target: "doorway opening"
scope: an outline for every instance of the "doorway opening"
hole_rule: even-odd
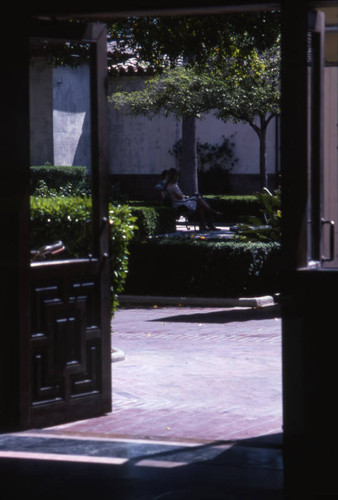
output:
[[[141,76],[132,74],[131,80],[134,82],[135,78],[140,80],[139,85],[141,89],[144,85],[144,81],[149,78],[148,74],[151,69],[155,73],[162,74],[168,64],[171,68],[179,68],[184,69],[188,67],[195,70],[197,75],[201,75],[203,65],[207,65],[210,72],[215,67],[215,75],[221,75],[226,80],[226,75],[231,74],[235,79],[234,66],[238,65],[227,66],[225,62],[235,58],[235,53],[233,45],[236,40],[237,50],[241,50],[240,59],[246,61],[248,65],[253,65],[256,58],[267,51],[274,47],[274,53],[279,50],[279,42],[278,42],[280,31],[278,14],[268,12],[266,15],[272,23],[267,27],[267,19],[262,15],[253,14],[246,19],[244,15],[221,15],[205,17],[196,16],[174,17],[155,18],[146,20],[140,17],[134,25],[130,25],[130,19],[124,26],[123,22],[115,23],[108,27],[108,32],[112,34],[107,47],[112,51],[118,51],[122,52],[122,60],[124,57],[124,72],[126,67],[130,70],[129,64],[139,67],[141,63],[148,64],[148,68],[144,69],[140,72]],[[87,63],[85,60],[84,70],[81,70],[81,65],[77,64],[75,69],[63,71],[64,66],[69,67],[67,60],[64,65],[58,66],[53,72],[52,82],[55,88],[53,88],[53,99],[56,103],[56,110],[53,114],[53,123],[57,133],[54,133],[54,139],[53,143],[54,151],[54,157],[60,158],[64,155],[69,155],[72,149],[70,144],[72,138],[69,132],[67,136],[67,148],[61,148],[57,144],[63,145],[65,133],[63,131],[64,124],[59,123],[67,112],[67,101],[71,100],[71,86],[67,81],[78,78],[81,84],[76,93],[73,107],[76,111],[79,107],[80,111],[88,108],[85,97],[89,93],[88,86],[85,85],[86,80],[82,74],[87,68]],[[251,121],[251,116],[245,114],[245,110],[241,110],[243,124],[238,126],[243,130],[237,134],[243,136],[247,142],[249,139],[248,129],[251,129],[250,147],[248,148],[251,152],[251,156],[255,157],[254,166],[252,169],[256,174],[259,169],[257,165],[261,165],[263,159],[268,165],[270,174],[274,173],[276,169],[276,144],[273,142],[276,136],[273,126],[273,121],[270,126],[271,133],[266,140],[268,144],[265,144],[263,149],[268,151],[266,159],[261,157],[261,149],[257,135],[258,122]],[[180,324],[174,319],[166,321],[164,312],[164,319],[161,326],[173,324],[176,330],[184,332],[189,322],[194,326],[196,331],[193,344],[200,345],[199,336],[202,332],[202,324],[211,333],[211,325],[228,325],[223,329],[228,330],[228,326],[232,324],[232,320],[228,319],[234,314],[234,323],[238,325],[242,323],[248,326],[249,322],[244,318],[247,316],[254,321],[255,311],[253,317],[251,318],[253,310],[248,310],[243,310],[243,318],[236,320],[236,314],[239,315],[239,311],[230,312],[224,311],[224,317],[222,320],[222,315],[218,315],[217,321],[214,320],[217,316],[217,309],[213,315],[211,310],[209,316],[207,311],[203,319],[197,323],[197,328],[194,321],[196,314],[187,315]],[[213,128],[215,132],[209,131],[210,142],[219,142],[221,130],[230,122],[230,127],[237,127],[236,122],[238,115],[232,117],[220,118],[213,117],[211,110],[204,116],[204,120],[195,117],[197,127],[199,122],[209,121],[210,125],[205,128]],[[130,157],[125,162],[121,164],[121,160],[116,159],[117,153],[111,155],[113,163],[110,167],[116,175],[116,161],[120,166],[125,176],[128,171],[128,164],[136,165],[134,171],[141,168],[138,164],[136,160],[129,160],[135,155],[135,151],[129,152],[131,148],[125,149],[123,140],[119,141],[120,157]],[[158,33],[154,35],[152,50],[147,49],[142,41],[137,39],[138,29],[134,27],[141,22],[146,22],[154,29],[158,29]],[[125,74],[121,75],[121,63],[117,63],[110,69],[111,79],[114,84],[108,85],[108,89],[112,88],[117,80],[119,86],[129,85],[130,78]],[[170,166],[170,162],[178,162],[167,151],[175,144],[169,143],[165,146],[166,150],[166,154],[162,154],[161,168],[157,164],[157,170],[156,174],[160,176],[163,166]],[[71,161],[76,162],[76,156],[80,150],[89,141],[85,139],[89,135],[88,127],[84,127],[82,121],[80,125],[81,132],[80,139],[76,149],[77,153]],[[229,382],[229,378],[225,378],[218,387],[216,374],[211,372],[206,377],[209,383],[213,379],[213,383],[217,388],[216,393],[220,393],[222,384],[226,387],[230,387],[234,384]],[[276,97],[276,102],[273,109],[261,109],[261,116],[266,115],[266,126],[278,113],[278,97]],[[163,47],[156,54],[156,58],[161,61],[155,62],[153,52],[158,42],[157,38],[161,35],[163,37],[164,28],[166,28],[168,39],[163,41]],[[220,362],[221,358],[219,353],[226,343],[228,333],[226,331],[224,335],[218,334],[220,344],[219,348],[214,347]],[[274,316],[273,321],[275,326],[280,323],[280,315],[277,311],[278,305],[272,304],[270,314]],[[257,403],[259,407],[262,402],[260,400],[262,396],[262,389],[252,387],[247,393],[256,393],[258,398]],[[193,38],[195,45],[203,46],[203,50],[198,50],[193,56],[188,54],[191,50],[191,38]],[[224,404],[219,403],[219,412],[225,418],[229,412],[226,408],[228,403],[224,402]],[[119,397],[113,395],[113,407],[117,417],[119,405]],[[114,108],[111,113],[113,126],[111,132],[113,134],[116,127],[116,120],[115,115],[119,113]],[[281,375],[279,372],[279,382],[274,395],[274,399],[277,399],[277,394],[279,393],[281,403]],[[173,376],[168,371],[167,376],[167,388],[174,387]],[[159,129],[163,137],[164,135],[164,129],[160,127],[168,120],[160,117],[160,125],[155,125],[155,129]],[[178,47],[172,47],[173,39],[178,36],[180,30],[182,34],[181,40],[178,44]],[[136,130],[133,134],[135,144],[143,143],[143,139],[139,137]],[[204,401],[204,407],[208,412],[213,411],[212,408],[216,411],[216,407],[212,406],[211,401],[208,404]],[[242,157],[236,176],[240,175],[244,168],[245,161]],[[133,117],[129,120],[127,129],[138,121],[138,117]],[[196,378],[194,383],[201,386],[201,381],[197,384],[198,373],[197,366],[192,368]],[[273,429],[281,429],[281,406],[277,412],[279,412],[279,427],[277,424]],[[248,422],[253,418],[254,410],[252,406],[248,413]],[[188,23],[196,25],[205,32],[196,33],[196,26],[192,29]],[[211,421],[210,413],[209,416],[197,417],[197,420]],[[200,142],[204,142],[206,135],[203,136],[203,130],[199,130]],[[277,364],[281,362],[281,356],[280,352],[275,352]],[[143,362],[146,366],[154,368],[153,364],[155,360]],[[179,402],[169,399],[169,403],[174,409]],[[177,133],[177,124],[171,124],[175,138]],[[271,95],[277,89],[273,87],[277,83],[273,80],[270,92]],[[261,420],[265,418],[260,412],[264,410],[259,410],[256,417]],[[146,332],[146,339],[153,340],[153,336],[150,332]],[[126,393],[127,395],[128,390],[121,388],[116,394]],[[266,352],[266,346],[271,344],[270,340],[267,343],[263,344],[262,351]],[[165,392],[161,389],[157,389],[153,388],[152,392],[153,396],[156,392]],[[240,341],[245,338],[245,334],[239,331],[239,337]],[[240,402],[232,405],[230,400],[227,398],[231,407],[241,406]],[[176,121],[184,121],[184,114],[179,118],[176,114]],[[136,375],[137,380],[146,380],[145,376]],[[199,396],[200,402],[206,399],[200,391]],[[257,79],[256,83],[257,87],[262,85],[262,80]],[[114,320],[113,322],[113,346],[115,343]],[[176,345],[182,344],[183,340],[176,338]],[[127,187],[128,194],[132,198],[136,196],[135,192],[131,194]],[[206,333],[201,336],[201,340],[207,341]],[[235,94],[231,97],[235,102],[239,95]],[[167,431],[171,430],[172,426],[168,423],[166,427]],[[158,23],[164,22],[165,26],[158,28]],[[226,105],[222,102],[218,104],[219,109]],[[71,123],[72,130],[76,129],[76,123]],[[216,167],[210,160],[211,171]],[[156,144],[149,148],[154,152],[156,149]],[[212,38],[212,34],[217,30],[217,37]],[[195,106],[206,107],[206,102]],[[258,331],[263,331],[260,326],[254,334],[254,338]],[[246,108],[248,103],[243,102],[241,107]],[[233,335],[231,333],[229,342],[234,341]],[[76,56],[78,60],[80,51],[78,47]],[[190,362],[195,359],[191,351]],[[119,365],[117,365],[113,373],[119,371]],[[194,100],[198,100],[197,92],[193,97]],[[264,308],[263,316],[268,313],[266,308]],[[116,317],[121,314],[122,310],[116,312]],[[154,171],[154,166],[151,165],[147,167]],[[173,367],[174,372],[178,374],[178,369]],[[70,58],[67,51],[64,58]],[[243,78],[250,78],[244,72]],[[278,75],[279,68],[277,67],[274,69]],[[226,356],[227,348],[223,352],[223,356]],[[190,360],[186,360],[182,365],[186,365]],[[120,365],[125,365],[128,361],[123,361]],[[238,393],[238,389],[233,389],[233,393]],[[82,107],[80,110],[78,102],[82,103]],[[173,352],[175,344],[169,349]],[[225,186],[225,195],[229,186]],[[239,415],[235,412],[236,417],[238,422]],[[261,311],[256,311],[258,318]],[[129,349],[125,349],[128,351],[127,358],[129,360]],[[184,163],[180,165],[183,172]],[[212,340],[211,346],[215,344],[215,340]],[[248,42],[248,31],[251,38]],[[143,150],[136,153],[140,156]],[[85,120],[89,120],[85,112]],[[255,371],[254,367],[247,371]],[[216,95],[213,102],[217,103]],[[80,94],[84,96],[81,102]],[[150,404],[151,399],[150,394],[148,404]],[[126,131],[126,124],[122,129]],[[169,337],[173,339],[173,332]],[[235,345],[230,348],[236,350]],[[70,109],[68,114],[75,110]],[[151,142],[148,139],[148,148]],[[69,120],[65,121],[67,127]],[[77,118],[80,113],[75,113]],[[41,150],[36,151],[41,155]],[[200,366],[205,366],[206,361]],[[238,30],[238,36],[234,31]],[[60,52],[56,55],[60,58]],[[263,66],[259,66],[263,72]],[[237,149],[242,150],[241,145]],[[160,371],[160,365],[156,368]],[[182,399],[187,400],[185,395]],[[150,41],[150,37],[148,37],[148,44]],[[125,420],[122,415],[120,419]],[[63,159],[63,162],[70,160]],[[141,330],[140,334],[146,326],[146,325]],[[207,343],[204,348],[207,350]],[[269,56],[273,59],[273,54]],[[185,104],[188,106],[192,102]],[[145,131],[149,136],[149,131]],[[191,168],[196,168],[196,164]],[[123,345],[121,350],[125,350]],[[211,355],[209,354],[207,358],[209,359]],[[210,365],[215,365],[212,361]],[[272,378],[267,376],[267,380]],[[67,428],[71,428],[69,423]],[[151,434],[150,430],[146,434]],[[245,437],[250,437],[248,433]],[[266,164],[263,168],[267,169]],[[137,394],[134,398],[138,399]],[[219,55],[222,51],[222,57]],[[266,106],[261,103],[260,106]],[[265,177],[259,175],[258,173],[258,177]],[[134,400],[132,394],[131,400]],[[175,436],[181,438],[184,436]],[[250,21],[252,26],[247,22]],[[262,367],[257,370],[261,371]],[[73,74],[69,76],[69,72]],[[153,124],[156,119],[154,117]],[[263,128],[263,120],[261,122]],[[194,139],[190,138],[190,142]],[[232,222],[236,223],[236,219]],[[210,338],[214,338],[212,334]],[[186,345],[187,350],[189,344]],[[135,36],[135,41],[132,37]],[[34,111],[37,108],[33,107]],[[60,114],[59,110],[63,111]],[[35,122],[40,122],[36,119]],[[146,170],[145,174],[149,173]],[[203,316],[202,310],[200,313]],[[183,316],[177,313],[178,316]],[[121,339],[122,344],[124,339]],[[246,380],[249,381],[249,376]],[[136,428],[138,423],[135,423]],[[191,439],[194,436],[190,435]],[[266,179],[269,177],[265,175]],[[266,185],[267,188],[271,186]],[[170,269],[170,262],[168,265]],[[169,329],[167,327],[164,331]],[[190,338],[188,335],[188,342]],[[153,419],[147,418],[151,421]],[[198,42],[199,37],[201,38]]]
[[[291,243],[291,242],[290,241],[290,243]]]

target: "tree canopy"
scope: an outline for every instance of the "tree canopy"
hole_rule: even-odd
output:
[[[110,102],[118,108],[123,108],[131,115],[143,114],[152,117],[162,112],[166,115],[173,113],[177,118],[187,119],[192,117],[197,118],[201,117],[204,113],[213,112],[215,116],[225,122],[229,120],[247,123],[252,127],[258,136],[260,152],[259,158],[261,190],[267,186],[266,135],[267,128],[272,118],[279,114],[280,87],[279,75],[280,71],[280,55],[279,44],[261,53],[254,51],[245,59],[233,57],[223,60],[222,66],[210,64],[209,71],[197,71],[192,67],[181,67],[173,69],[167,69],[162,73],[147,81],[144,90],[132,92],[118,92],[110,96]]]
[[[144,90],[129,93],[119,92],[110,97],[110,103],[119,108],[123,107],[131,115],[143,114],[151,117],[161,112],[167,114],[172,113],[178,118],[182,118],[182,156],[186,159],[182,163],[182,172],[185,178],[184,183],[188,188],[187,193],[197,190],[197,171],[195,118],[212,111],[223,121],[231,120],[248,122],[258,135],[260,143],[260,161],[261,187],[267,185],[265,140],[267,127],[272,117],[278,115],[279,97],[279,70],[278,61],[279,11],[231,15],[149,18],[130,18],[111,27],[111,36],[115,37],[117,47],[135,55],[138,61],[144,60],[159,73],[156,77],[146,82]],[[189,184],[187,178],[195,179]]]
[[[256,119],[263,116],[268,119],[279,114],[280,86],[280,48],[278,43],[262,52],[252,52],[250,56],[244,60],[233,58],[226,59],[221,67],[214,68],[212,72],[212,91],[217,117],[225,121],[229,119],[236,121],[244,121],[248,123],[257,131]]]
[[[230,55],[239,50],[243,57],[254,48],[260,51],[272,46],[279,35],[280,29],[280,11],[263,11],[246,13],[209,15],[148,17],[131,17],[120,20],[109,26],[109,33],[111,38],[115,43],[114,48],[124,59],[126,54],[131,54],[140,62],[146,62],[156,70],[161,70],[165,67],[174,67],[181,64],[183,58],[186,65],[188,63],[201,66],[207,64],[212,53],[217,59]]]
[[[245,61],[241,61],[239,67],[236,58],[228,58],[222,68],[216,68],[213,73],[212,98],[215,108],[215,115],[225,122],[230,119],[236,122],[248,123],[257,134],[259,141],[260,189],[268,186],[266,152],[266,138],[267,128],[272,119],[280,114],[280,46],[278,42],[273,46],[260,53],[254,52]]]
[[[224,121],[231,119],[235,121],[243,121],[248,123],[257,131],[256,118],[264,116],[268,121],[279,113],[280,83],[279,77],[280,59],[279,45],[275,46],[261,53],[254,51],[243,60],[233,57],[223,60],[222,65],[214,65],[211,61],[208,70],[201,71],[191,66],[183,66],[172,69],[166,69],[158,75],[145,81],[145,89],[132,92],[117,92],[109,97],[110,102],[118,108],[127,108],[128,113],[135,115],[142,114],[150,117],[162,112],[167,115],[171,113],[179,118],[192,115],[198,117],[202,114],[214,110],[216,116]]]
[[[163,113],[167,116],[172,113],[178,118],[194,116],[199,118],[202,113],[210,111],[211,102],[208,98],[211,93],[212,77],[205,73],[197,73],[193,68],[181,66],[177,68],[164,70],[162,73],[146,81],[144,90],[129,92],[124,91],[116,92],[109,97],[109,102],[114,105],[117,109],[125,109],[129,115],[145,115],[151,118],[159,113]]]

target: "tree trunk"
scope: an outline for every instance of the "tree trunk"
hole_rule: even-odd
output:
[[[260,188],[262,192],[264,187],[268,187],[267,162],[266,151],[266,133],[267,129],[265,124],[262,123],[259,136],[260,146]]]
[[[259,141],[259,161],[260,189],[262,192],[264,187],[268,187],[267,163],[266,150],[266,134],[268,125],[274,115],[270,115],[267,120],[263,114],[260,118],[260,127],[252,121],[248,122],[257,134]]]
[[[198,191],[197,159],[197,149],[196,126],[196,120],[195,116],[190,116],[182,119],[182,161],[180,171],[180,187],[184,194],[190,195]]]

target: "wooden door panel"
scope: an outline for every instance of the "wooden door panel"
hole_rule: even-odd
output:
[[[50,417],[50,426],[59,422],[61,415],[63,420],[69,421],[75,418],[81,418],[83,403],[86,409],[85,418],[102,414],[104,394],[110,391],[109,381],[109,377],[102,377],[102,369],[109,375],[110,369],[110,355],[103,355],[103,349],[107,350],[110,344],[107,331],[102,331],[100,316],[100,274],[98,270],[99,262],[91,260],[76,261],[31,265],[31,281],[32,285],[31,296],[32,309],[30,347],[31,371],[31,426],[46,425],[45,416],[47,411]]]

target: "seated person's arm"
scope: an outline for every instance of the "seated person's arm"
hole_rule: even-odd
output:
[[[171,193],[173,194],[172,198],[177,200],[181,200],[185,197],[184,196],[182,192],[178,186],[179,185],[175,185],[171,186]]]

